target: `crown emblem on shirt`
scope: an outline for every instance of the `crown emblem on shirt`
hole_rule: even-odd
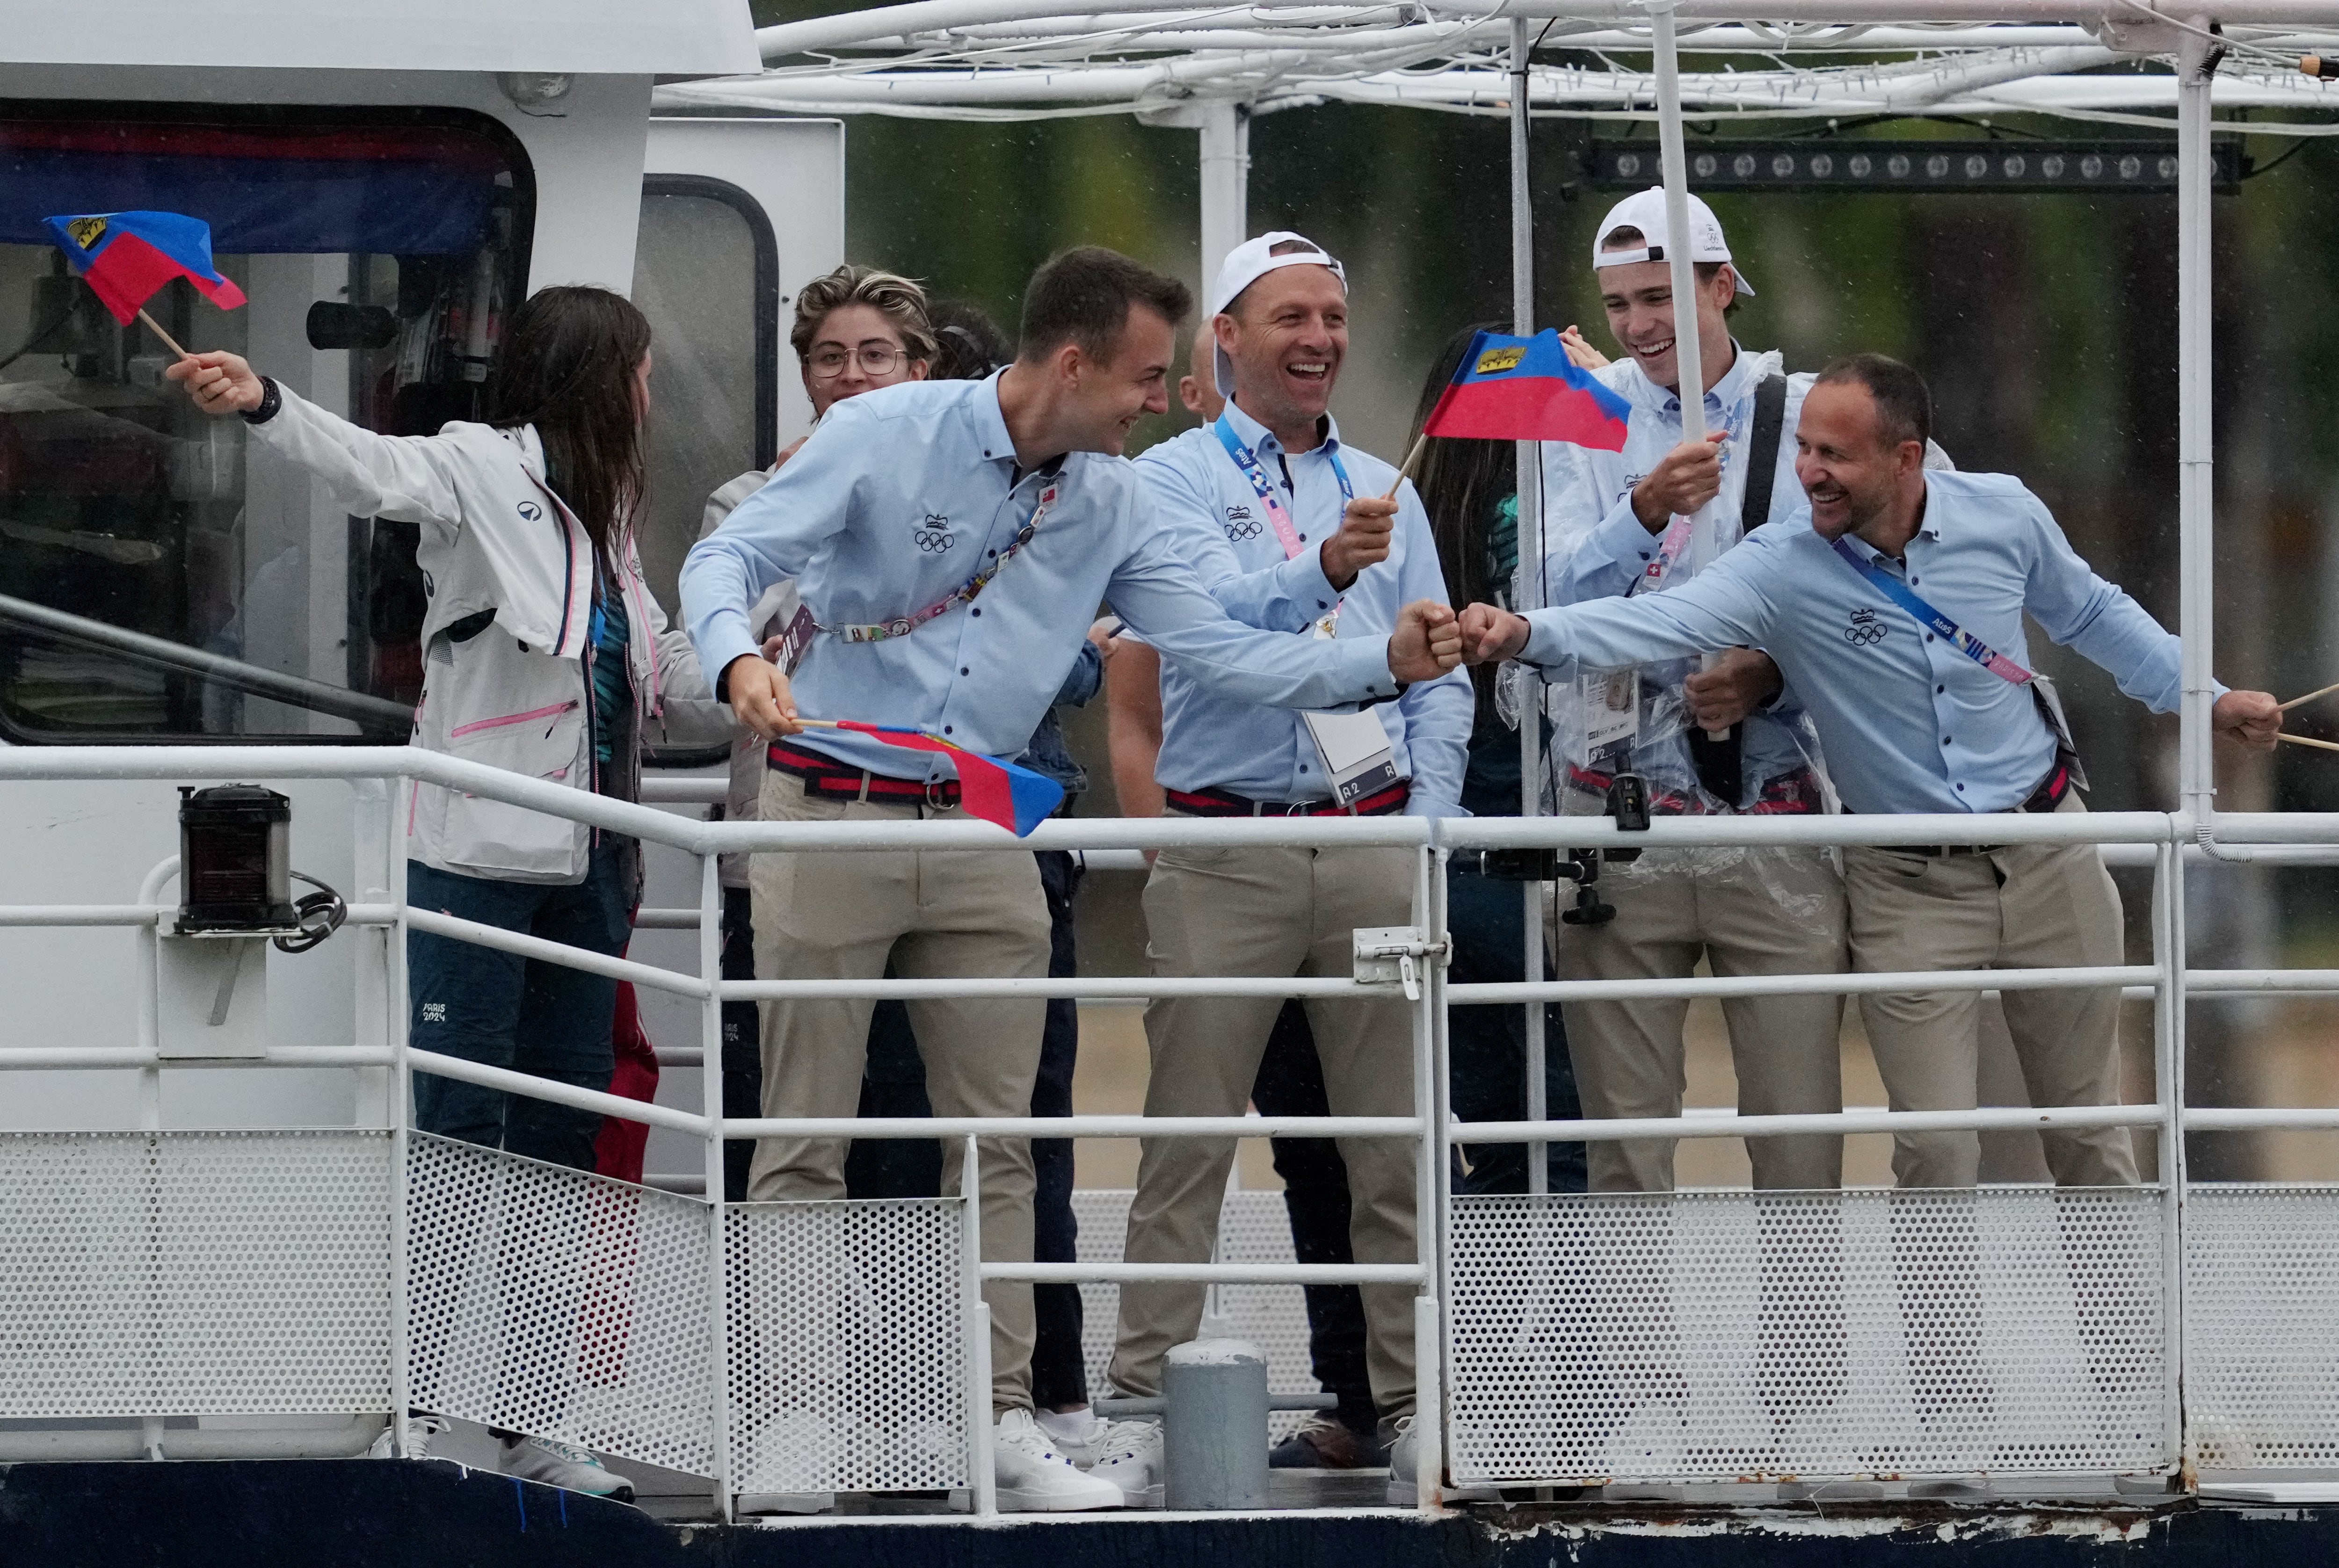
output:
[[[1871,608],[1861,607],[1851,610],[1845,634],[1848,641],[1858,646],[1871,646],[1881,641],[1888,629],[1880,620],[1877,611]]]

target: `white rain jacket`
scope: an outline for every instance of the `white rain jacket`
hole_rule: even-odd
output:
[[[630,536],[618,572],[630,629],[629,669],[636,704],[613,727],[613,762],[605,778],[595,768],[589,666],[596,565],[588,534],[545,482],[542,444],[533,426],[507,430],[457,420],[434,437],[383,437],[330,413],[281,388],[281,411],[252,430],[262,444],[317,477],[350,514],[422,524],[417,555],[429,600],[421,633],[426,668],[412,743],[436,752],[620,798],[637,797],[642,739],[703,744],[728,737],[728,712],[716,706],[688,642],[648,593]],[[431,866],[460,874],[528,883],[577,883],[587,871],[592,830],[586,825],[429,784],[417,784],[410,813],[410,853]]]

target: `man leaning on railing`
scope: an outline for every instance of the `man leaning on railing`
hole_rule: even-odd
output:
[[[1458,662],[1455,615],[1443,602],[1406,606],[1390,636],[1309,642],[1239,625],[1166,540],[1154,506],[1119,454],[1136,419],[1164,409],[1176,324],[1191,304],[1184,287],[1107,251],[1077,249],[1046,264],[1028,287],[1018,360],[990,380],[886,386],[835,406],[787,466],[689,554],[680,583],[689,632],[738,716],[773,742],[758,811],[763,822],[964,820],[954,764],[829,729],[805,733],[804,718],[848,719],[927,732],[975,753],[1021,753],[1076,660],[1101,599],[1164,653],[1189,657],[1245,700],[1317,709],[1394,698],[1404,683],[1434,680]],[[1031,855],[927,852],[760,854],[750,870],[759,978],[877,980],[890,955],[903,978],[1045,977],[1051,923]],[[934,1110],[943,1117],[1028,1115],[1041,1048],[1044,1003],[1037,998],[935,999],[910,1007]],[[983,1292],[992,1308],[997,1495],[1002,1509],[1060,1511],[1120,1505],[1121,1488],[1072,1469],[1041,1434],[1031,1413],[1031,1287],[996,1281]],[[870,1001],[781,1000],[762,1011],[765,1115],[844,1119],[855,1113]],[[1028,1141],[986,1139],[980,1144],[982,1257],[1000,1263],[1031,1259],[1033,1173]],[[749,1183],[755,1201],[842,1197],[843,1141],[772,1139],[760,1145]],[[765,587],[784,577],[800,585],[806,637],[793,670],[765,661],[747,617]],[[957,1145],[945,1143],[945,1181],[957,1184]]]
[[[1811,505],[1789,521],[1759,531],[1675,592],[1515,614],[1477,604],[1463,614],[1466,657],[1606,668],[1741,646],[1768,651],[1809,706],[1847,811],[1863,814],[2079,812],[2085,780],[2052,689],[2030,672],[2022,614],[2114,676],[2124,691],[2164,713],[2180,704],[2180,645],[2122,590],[2097,576],[2073,551],[2044,505],[2011,476],[1927,471],[1930,394],[1914,370],[1879,355],[1853,355],[1827,366],[1808,395],[1798,427],[1796,468]],[[1909,844],[1845,851],[1852,969],[1863,972],[2118,965],[2124,957],[2120,902],[2094,845]],[[1863,995],[1861,1013],[1893,1110],[1964,1110],[1977,1105],[1979,992]],[[2034,1102],[2043,1107],[2117,1103],[2119,1087],[2117,988],[2007,991],[2006,1019]],[[2042,1133],[2048,1166],[2062,1185],[2119,1185],[2137,1179],[2126,1129]],[[1902,1187],[1969,1187],[1979,1180],[1979,1138],[1969,1131],[1897,1134],[1893,1169]],[[2213,727],[2255,749],[2272,749],[2281,715],[2270,695],[2216,687]]]

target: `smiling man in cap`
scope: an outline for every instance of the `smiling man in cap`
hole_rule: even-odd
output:
[[[1214,421],[1149,449],[1137,462],[1176,547],[1219,597],[1301,649],[1318,640],[1379,636],[1407,602],[1447,595],[1420,499],[1392,466],[1344,443],[1327,408],[1348,347],[1347,291],[1341,263],[1303,236],[1281,231],[1254,238],[1229,253],[1209,295],[1215,382],[1230,399]],[[1163,649],[1163,728],[1156,774],[1171,815],[1287,818],[1345,814],[1456,814],[1475,700],[1458,670],[1356,715],[1298,713],[1239,699],[1209,688],[1174,649]],[[1410,924],[1415,857],[1404,849],[1165,849],[1156,860],[1144,899],[1156,975],[1347,978],[1353,971],[1353,929]],[[1146,1014],[1152,1068],[1145,1111],[1153,1116],[1241,1115],[1282,1002],[1277,997],[1179,997],[1155,1001]],[[1163,1139],[1145,1142],[1125,1254],[1131,1262],[1207,1262],[1211,1258],[1234,1139]],[[1310,999],[1306,1004],[1334,1115],[1412,1115],[1412,1020],[1401,1001]],[[1340,1139],[1351,1198],[1350,1240],[1358,1263],[1409,1263],[1416,1257],[1413,1146],[1406,1139]],[[1205,1287],[1160,1283],[1124,1286],[1111,1382],[1123,1395],[1159,1395],[1166,1352],[1199,1330]],[[1385,1442],[1414,1408],[1413,1286],[1365,1286],[1369,1380]],[[1162,1440],[1158,1424],[1117,1423],[1094,1474],[1112,1477],[1137,1504],[1160,1502]]]

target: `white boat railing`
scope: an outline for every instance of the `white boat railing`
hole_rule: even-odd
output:
[[[1423,1454],[1458,1484],[2107,1474],[2188,1484],[2199,1465],[2339,1465],[2339,1330],[2322,1326],[2322,1303],[2339,1283],[2339,1191],[2189,1182],[2186,1132],[2339,1128],[2339,1108],[2188,1109],[2182,1100],[2185,997],[2339,992],[2339,971],[2188,970],[2183,936],[2185,867],[2202,856],[2339,850],[2339,814],[1672,818],[1629,836],[1606,819],[1055,820],[1021,841],[981,823],[703,823],[402,747],[0,749],[0,780],[347,780],[356,794],[354,1044],[271,1046],[264,1059],[163,1057],[155,954],[175,861],[158,866],[134,902],[0,908],[0,928],[128,927],[146,932],[137,1042],[0,1049],[0,1069],[136,1069],[143,1090],[137,1131],[0,1134],[0,1240],[15,1256],[0,1295],[0,1340],[36,1347],[0,1366],[0,1421],[140,1420],[138,1450],[156,1456],[232,1451],[232,1433],[176,1434],[171,1416],[403,1416],[410,1406],[562,1437],[706,1477],[724,1511],[739,1491],[965,1488],[977,1514],[992,1513],[987,1281],[1415,1284]],[[771,998],[1380,996],[1413,1011],[1416,1113],[1397,1118],[726,1119],[714,1071],[696,1110],[647,1103],[414,1049],[406,1035],[406,932],[426,931],[634,982],[698,1004],[700,1038],[668,1060],[719,1060],[724,1001]],[[1445,863],[1475,848],[1905,843],[2096,843],[2151,872],[2151,962],[2095,968],[1449,985]],[[1011,853],[1238,845],[1404,846],[1418,857],[1404,979],[722,980],[717,854],[944,847]],[[2117,987],[2154,1001],[2152,1104],[1608,1121],[1455,1122],[1448,1096],[1447,1010],[1564,1000]],[[1001,1138],[1251,1137],[1284,1134],[1415,1140],[1421,1241],[1414,1262],[1346,1265],[985,1261],[976,1201],[726,1205],[724,1142],[746,1138],[954,1139]],[[1464,1143],[2116,1128],[2153,1129],[2157,1179],[2133,1188],[1470,1197],[1451,1191],[1448,1147]],[[420,779],[631,834],[696,859],[698,907],[653,911],[652,928],[697,932],[696,972],[598,955],[410,906],[405,900],[402,783]],[[673,1130],[704,1145],[703,1195],[627,1186],[417,1133],[408,1111],[418,1070]],[[358,1068],[356,1127],[266,1133],[164,1131],[159,1111],[163,1068]],[[313,1303],[291,1314],[237,1294],[267,1285]],[[0,1431],[0,1455],[39,1449],[39,1435]],[[706,786],[661,783],[652,794],[693,804]]]

